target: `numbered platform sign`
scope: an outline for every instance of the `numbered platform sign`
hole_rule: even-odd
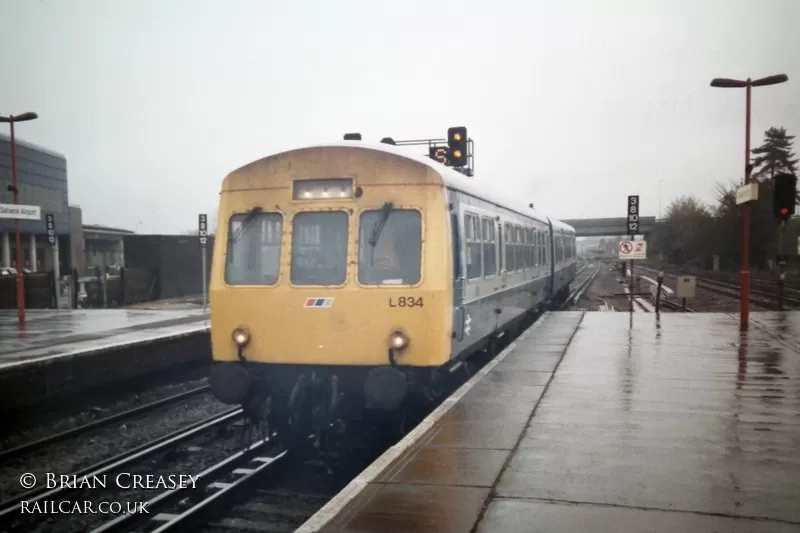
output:
[[[206,248],[207,244],[207,214],[199,214],[198,223],[198,227],[199,243],[202,248]]]

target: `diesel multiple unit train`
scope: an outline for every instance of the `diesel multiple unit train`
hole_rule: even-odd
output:
[[[442,375],[492,347],[492,343],[551,304],[563,301],[576,274],[575,232],[570,226],[536,212],[532,206],[496,195],[490,187],[432,159],[407,155],[394,145],[346,141],[288,151],[257,160],[230,173],[223,181],[210,285],[213,394],[224,403],[244,405],[250,414],[268,420],[271,428],[312,432],[359,417],[366,412],[396,412],[409,397],[430,392]]]

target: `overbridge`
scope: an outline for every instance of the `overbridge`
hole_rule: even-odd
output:
[[[628,235],[627,222],[627,218],[622,217],[618,218],[566,219],[562,221],[576,229],[576,236],[585,237]],[[646,235],[652,232],[656,221],[656,217],[643,217],[640,217],[640,227],[638,234]]]

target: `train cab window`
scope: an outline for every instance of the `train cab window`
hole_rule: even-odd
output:
[[[505,223],[505,270],[512,273],[515,269],[515,255],[514,236],[515,238],[513,227],[510,223]]]
[[[525,245],[523,230],[520,226],[515,226],[515,239],[516,243],[515,254],[515,258],[516,270],[520,271],[524,269],[526,265],[524,261]]]
[[[274,285],[279,280],[282,234],[282,215],[275,213],[253,213],[248,214],[235,214],[230,219],[229,226],[227,259],[225,267],[225,282],[229,285]]]
[[[483,256],[484,264],[484,276],[489,277],[497,274],[496,235],[495,224],[492,219],[485,217],[481,219],[482,225]]]
[[[291,282],[295,285],[342,285],[346,278],[348,235],[348,214],[338,211],[329,212],[302,212],[295,215],[293,222],[291,260]]]
[[[476,279],[482,277],[482,252],[481,231],[479,218],[472,214],[464,214],[465,226],[466,255],[467,275],[467,279]]]
[[[366,285],[412,285],[418,283],[421,277],[422,227],[420,214],[417,210],[393,209],[364,211],[360,217],[358,275],[359,283]]]

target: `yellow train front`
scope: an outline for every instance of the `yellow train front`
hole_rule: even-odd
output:
[[[537,283],[532,267],[530,280],[519,287],[527,296],[509,293],[504,317],[491,306],[474,310],[472,319],[464,310],[466,287],[459,283],[461,268],[453,262],[462,252],[454,253],[455,234],[452,195],[442,173],[458,173],[435,162],[406,156],[391,146],[344,142],[295,150],[264,158],[232,172],[223,180],[210,287],[213,360],[211,384],[214,395],[224,403],[245,405],[252,417],[269,418],[271,427],[292,426],[313,431],[357,417],[366,409],[394,412],[411,394],[434,388],[441,371],[485,344],[538,306],[552,289],[552,268],[542,269],[541,295],[533,299],[530,289]],[[503,265],[502,250],[494,246],[495,264]],[[491,240],[504,243],[502,233]]]

